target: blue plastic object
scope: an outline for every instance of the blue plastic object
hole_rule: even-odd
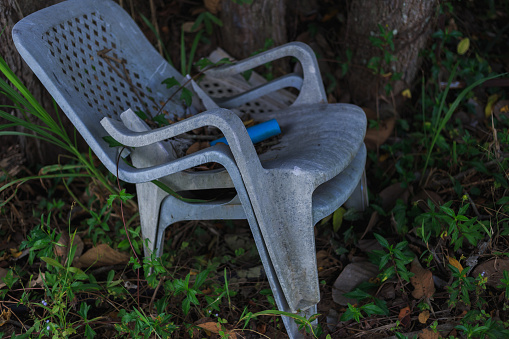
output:
[[[248,134],[254,144],[262,141],[281,133],[281,130],[279,125],[275,119],[272,119],[267,121],[248,128],[247,129]],[[227,145],[228,143],[224,137],[210,142],[211,147],[217,143],[223,143]]]

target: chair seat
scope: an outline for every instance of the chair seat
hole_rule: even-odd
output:
[[[277,112],[256,114],[251,114],[255,121],[260,122],[276,118],[281,128],[282,132],[279,142],[264,153],[260,155],[260,160],[264,169],[271,170],[301,172],[314,177],[318,185],[332,179],[348,167],[358,152],[363,142],[363,137],[365,132],[366,120],[364,112],[356,106],[345,104],[317,104],[285,108]],[[178,187],[178,191],[211,188],[232,188],[233,184],[228,174],[224,170],[203,172],[181,172],[161,180],[173,187]],[[331,145],[331,147],[326,147],[322,145]],[[335,148],[333,145],[341,145]]]
[[[362,143],[365,132],[366,120],[364,112],[356,106],[345,104],[315,104],[292,107],[276,112],[261,115],[265,121],[274,118],[278,121],[282,131],[282,136],[279,143],[259,157],[265,169],[271,169],[313,172],[318,176],[323,176],[325,181],[334,177],[347,167],[357,153]],[[258,116],[254,116],[255,121]]]

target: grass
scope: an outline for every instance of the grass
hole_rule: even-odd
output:
[[[509,98],[502,88],[486,85],[494,78],[506,79],[504,62],[509,59],[505,48],[473,39],[465,25],[454,28],[441,26],[433,35],[428,48],[421,53],[425,61],[423,78],[397,116],[396,129],[380,148],[370,150],[367,170],[371,207],[364,213],[343,209],[318,224],[316,241],[322,301],[319,305],[318,326],[311,328],[309,319],[293,317],[311,337],[325,338],[394,336],[401,338],[423,335],[468,338],[500,338],[509,336],[509,261],[508,257],[509,217],[508,174],[509,108],[502,103]],[[0,178],[0,239],[5,239],[0,248],[0,337],[35,338],[145,338],[257,337],[282,338],[285,330],[266,279],[259,273],[261,265],[245,222],[217,221],[177,223],[167,233],[163,258],[142,258],[143,240],[132,186],[116,187],[114,178],[98,165],[94,155],[79,152],[74,137],[38,103],[0,57],[0,91],[12,104],[0,108],[0,116],[8,121],[0,127],[0,136],[23,135],[38,138],[66,150],[66,161],[42,168],[36,176],[29,167],[13,178],[5,172]],[[347,265],[367,259],[379,270],[346,294],[349,303],[336,304],[334,281]],[[182,33],[182,46],[190,45],[190,52],[180,50],[182,71],[189,71],[207,28],[189,37]],[[380,36],[370,39],[383,51],[384,59],[374,60],[377,75],[393,61],[390,30],[381,29]],[[452,6],[443,5],[445,18],[460,18]],[[497,30],[496,19],[483,23],[503,37],[503,29]],[[385,91],[391,91],[391,78],[383,77]],[[21,112],[20,118],[7,113],[14,108]],[[451,85],[457,81],[465,84],[459,91]],[[203,14],[202,21],[209,20],[210,27],[217,22]],[[484,15],[497,15],[491,6]],[[22,126],[29,132],[18,132],[13,127]],[[470,49],[466,49],[465,38],[471,38]],[[105,255],[110,261],[98,258],[97,253]],[[494,272],[495,262],[502,268]]]

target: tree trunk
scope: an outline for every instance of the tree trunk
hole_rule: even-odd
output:
[[[230,0],[221,1],[222,10],[221,15],[223,26],[220,30],[221,42],[219,45],[235,58],[240,59],[248,57],[254,52],[264,48],[266,41],[272,39],[274,43],[271,47],[278,46],[287,42],[287,36],[285,16],[286,14],[286,0],[255,0],[251,5],[245,4],[239,5]]]
[[[53,4],[60,2],[62,0],[49,0],[45,1],[35,0],[25,0],[21,1],[11,0],[0,0],[0,27],[5,29],[0,37],[0,54],[22,82],[40,103],[50,112],[54,111],[51,98],[44,88],[17,52],[12,39],[11,34],[12,28],[16,22],[31,13]],[[20,144],[25,154],[29,165],[36,164],[45,164],[57,161],[57,153],[53,145],[34,138],[20,137],[2,137],[1,145]],[[6,97],[0,96],[0,105],[11,105],[12,103],[6,101]],[[72,129],[72,126],[67,119],[63,119],[65,125]],[[19,115],[19,113],[12,110],[11,114]],[[0,123],[5,123],[5,121],[0,121]]]
[[[432,31],[433,18],[437,4],[437,0],[353,0],[348,15],[348,22],[345,34],[345,39],[347,46],[353,53],[351,58],[352,62],[348,75],[348,80],[352,101],[357,104],[373,108],[374,102],[378,95],[387,95],[384,87],[390,81],[392,86],[392,93],[396,95],[405,89],[410,88],[420,66],[421,61],[419,55]],[[385,64],[383,50],[375,45],[369,38],[380,38],[379,24],[385,31],[393,33],[394,50],[392,51],[389,45],[385,45],[384,49],[390,52],[394,58],[389,65]],[[376,75],[368,66],[369,61],[374,57],[380,57],[380,63],[383,75]],[[401,80],[396,80],[390,80],[390,73],[401,73]]]

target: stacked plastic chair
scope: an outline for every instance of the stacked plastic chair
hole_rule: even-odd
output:
[[[114,2],[107,0],[68,0],[30,15],[18,22],[13,30],[13,37],[18,51],[107,169],[124,181],[136,184],[143,237],[150,241],[145,253],[162,252],[164,230],[173,223],[184,220],[247,219],[279,310],[307,316],[314,314],[320,297],[315,248],[314,225],[343,204],[362,210],[367,202],[364,170],[366,151],[363,142],[367,120],[361,108],[348,104],[328,104],[314,52],[303,43],[290,43],[235,63],[212,69],[206,73],[207,77],[223,79],[283,57],[293,56],[301,63],[303,76],[291,74],[228,99],[214,100],[220,108],[210,109],[164,127],[152,129],[133,112],[139,110],[153,114],[164,111],[172,118],[182,118],[197,110],[182,104],[178,94],[161,108],[160,103],[166,101],[177,88],[167,89],[161,81],[173,77],[182,83],[186,81],[151,45],[129,15]],[[242,106],[289,85],[300,90],[295,101],[287,108],[250,115],[256,121],[278,120],[282,132],[279,143],[259,156],[238,114],[228,108]],[[179,142],[179,135],[203,126],[217,127],[227,139],[228,145],[220,143],[192,154],[180,157],[174,152]],[[234,198],[198,203],[191,203],[180,200],[153,184],[154,179],[179,192],[226,188],[235,188]],[[103,139],[109,135],[130,149],[130,165],[125,161],[118,161],[120,147],[110,147]],[[219,163],[225,168],[201,172],[184,171],[192,167],[211,162]],[[302,337],[295,322],[287,317],[282,317],[290,338]]]

